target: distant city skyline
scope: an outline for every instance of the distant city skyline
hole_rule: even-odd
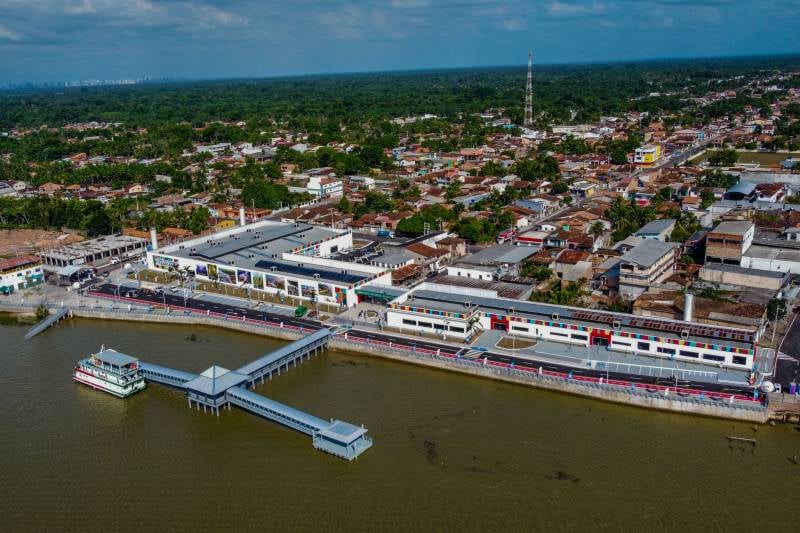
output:
[[[0,85],[62,81],[162,78],[197,79],[471,67],[526,64],[528,49],[533,49],[535,64],[631,61],[652,59],[789,54],[800,52],[800,0],[767,0],[756,2],[741,0],[556,0],[534,1],[494,0],[297,0],[289,4],[265,5],[255,0],[43,0],[33,3],[23,0],[0,0]]]

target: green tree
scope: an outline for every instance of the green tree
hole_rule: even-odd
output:
[[[90,214],[86,222],[85,229],[90,237],[105,235],[112,233],[110,218],[105,210],[98,210]]]
[[[723,149],[709,152],[708,159],[708,163],[712,166],[717,167],[724,166],[728,167],[736,164],[738,160],[738,151],[731,149]]]
[[[343,195],[337,205],[338,208],[340,212],[344,213],[348,213],[350,212],[352,208],[351,203],[347,197]]]
[[[768,302],[767,309],[767,317],[770,321],[774,321],[782,319],[786,315],[787,309],[785,301],[777,298],[773,298]]]
[[[455,180],[449,184],[445,190],[445,198],[450,201],[451,201],[461,195],[461,188],[462,182]]]
[[[206,230],[209,225],[208,223],[210,214],[208,209],[204,207],[200,207],[193,210],[188,220],[187,229],[191,230],[193,234],[197,235]]]

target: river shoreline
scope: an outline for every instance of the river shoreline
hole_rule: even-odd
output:
[[[533,372],[488,366],[479,362],[441,356],[432,352],[405,349],[395,346],[363,342],[340,334],[328,344],[330,348],[340,351],[392,360],[399,362],[491,379],[603,401],[651,410],[763,424],[768,423],[769,415],[767,408],[744,408],[720,399],[713,403],[680,396],[667,388],[663,392],[654,388],[631,389],[621,387],[610,382],[605,384],[587,383],[550,372]],[[73,317],[100,320],[118,320],[134,322],[153,322],[163,324],[202,325],[285,340],[296,340],[304,335],[304,330],[282,325],[251,324],[246,321],[225,320],[193,314],[160,314],[130,311],[81,308],[73,308],[69,314]],[[30,314],[34,309],[8,307],[0,305],[0,310],[7,313]]]

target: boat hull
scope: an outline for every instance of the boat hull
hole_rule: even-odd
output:
[[[77,382],[105,392],[121,398],[125,398],[134,394],[146,388],[145,380],[141,379],[133,380],[123,385],[111,382],[94,375],[80,368],[76,368],[73,374],[73,380]]]

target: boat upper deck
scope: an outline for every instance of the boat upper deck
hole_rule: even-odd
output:
[[[99,352],[94,354],[89,358],[82,360],[81,363],[85,364],[89,364],[107,371],[118,374],[124,374],[136,371],[139,367],[139,362],[137,358],[118,352],[112,349],[104,349]]]

